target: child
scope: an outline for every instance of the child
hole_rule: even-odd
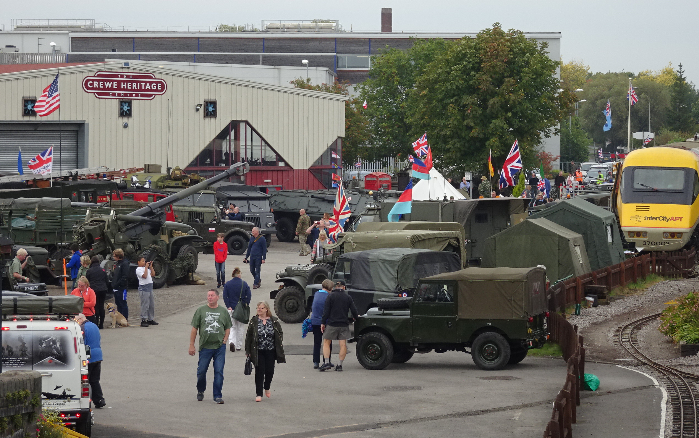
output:
[[[227,258],[228,253],[228,249],[227,245],[224,241],[224,233],[218,233],[217,237],[217,241],[213,245],[213,249],[215,257],[215,265],[217,280],[217,288],[219,288],[225,284],[225,262]]]

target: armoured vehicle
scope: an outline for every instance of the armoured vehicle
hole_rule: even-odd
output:
[[[49,258],[46,249],[33,246],[23,245],[15,245],[11,239],[0,234],[0,285],[3,290],[15,290],[33,294],[34,295],[47,295],[46,284],[59,284],[60,280],[56,275],[52,269],[52,262]],[[23,274],[31,279],[31,283],[21,283],[18,285],[11,280],[9,269],[12,261],[16,255],[18,248],[24,248],[28,253],[28,261]]]
[[[231,203],[235,204],[243,215],[245,221],[253,223],[253,225],[258,227],[267,240],[268,244],[271,242],[271,236],[276,233],[275,219],[269,201],[270,195],[263,193],[256,187],[239,184],[226,184],[216,187],[216,199],[219,206],[224,209],[228,207]]]
[[[185,224],[166,221],[165,207],[175,201],[205,188],[211,184],[235,174],[242,174],[247,172],[250,166],[245,163],[238,163],[216,176],[139,209],[129,214],[117,214],[113,211],[110,215],[92,216],[89,212],[84,223],[76,227],[74,233],[74,240],[84,250],[83,254],[103,256],[106,260],[103,264],[107,270],[111,270],[113,263],[111,255],[113,250],[120,248],[124,251],[125,257],[134,263],[141,257],[153,262],[155,274],[153,280],[154,288],[159,288],[168,283],[184,277],[195,271],[198,263],[198,253],[195,245],[202,240],[193,228]]]
[[[370,370],[384,369],[392,363],[405,363],[416,353],[456,351],[469,352],[477,367],[486,370],[497,370],[522,361],[530,348],[540,348],[548,338],[548,317],[546,293],[546,271],[538,268],[469,268],[428,277],[421,279],[412,298],[379,299],[378,307],[371,309],[355,322],[353,342],[357,342],[356,355],[361,365]]]
[[[280,284],[279,289],[270,292],[270,299],[274,300],[275,311],[281,320],[287,323],[295,323],[303,321],[306,317],[310,308],[304,298],[306,285],[321,283],[325,278],[330,278],[336,262],[342,254],[358,251],[383,248],[416,248],[452,252],[456,253],[462,262],[465,258],[463,232],[458,224],[452,224],[457,230],[443,230],[451,226],[443,223],[422,222],[412,225],[420,229],[389,229],[395,226],[385,223],[387,230],[378,229],[371,231],[364,231],[341,233],[337,243],[325,247],[333,252],[314,264],[292,265],[277,274],[276,282]]]
[[[217,239],[219,233],[224,233],[224,242],[226,242],[228,247],[228,253],[232,255],[241,255],[246,252],[251,233],[254,226],[253,223],[242,221],[234,221],[223,219],[219,209],[213,206],[205,207],[181,205],[174,205],[173,209],[175,220],[190,226],[204,239],[205,243],[203,247],[204,252],[213,252],[213,244]],[[267,242],[269,246],[271,236],[266,235]]]
[[[335,189],[314,191],[300,190],[284,190],[271,192],[270,203],[276,223],[277,238],[283,242],[289,242],[294,240],[296,227],[299,217],[299,210],[303,208],[312,220],[318,220],[323,217],[323,213],[332,213],[337,191]],[[345,190],[352,214],[345,225],[345,229],[351,230],[355,221],[365,212],[367,208],[376,205],[379,201],[390,199],[397,200],[400,192],[381,190],[375,193],[363,189]]]

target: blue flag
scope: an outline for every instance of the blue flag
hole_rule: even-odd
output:
[[[17,167],[18,165],[18,171],[19,175],[23,175],[23,167],[21,153],[21,146],[19,149]]]

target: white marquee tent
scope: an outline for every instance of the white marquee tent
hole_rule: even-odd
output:
[[[467,199],[463,195],[448,182],[446,180],[436,169],[432,168],[429,172],[430,178],[429,180],[421,180],[412,188],[412,197],[414,201],[435,200],[444,200],[445,194],[447,199],[449,199],[453,196],[455,200]]]

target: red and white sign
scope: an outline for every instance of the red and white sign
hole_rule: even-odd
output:
[[[101,71],[92,76],[84,77],[82,84],[83,90],[88,93],[93,93],[97,98],[106,99],[118,99],[151,100],[157,95],[163,95],[167,90],[167,83],[162,79],[157,78],[151,73],[127,72],[111,72]]]

